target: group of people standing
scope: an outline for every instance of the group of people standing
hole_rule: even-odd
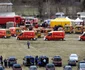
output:
[[[0,62],[1,66],[5,67],[7,67],[5,68],[10,67],[10,65],[7,59],[3,59],[2,55],[1,57],[0,55]]]

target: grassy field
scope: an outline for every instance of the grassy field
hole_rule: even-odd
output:
[[[10,56],[16,56],[17,60],[18,58],[18,63],[22,64],[23,60],[23,57],[26,55],[30,55],[34,56],[39,55],[39,56],[41,55],[45,55],[49,57],[50,61],[51,64],[51,61],[52,63],[51,58],[56,55],[60,55],[62,57],[63,61],[63,66],[67,64],[68,62],[69,55],[72,53],[74,53],[78,54],[79,58],[79,60],[83,60],[85,57],[85,41],[78,41],[78,36],[80,35],[74,34],[67,34],[65,39],[67,40],[65,41],[43,41],[43,39],[41,38],[36,41],[30,41],[31,45],[30,44],[30,49],[27,48],[27,40],[16,40],[16,38],[14,37],[9,38],[11,39],[0,39],[0,55],[4,56],[2,57],[4,58],[8,58]],[[56,70],[63,70],[63,67],[56,67]],[[28,70],[28,67],[23,67],[23,70]],[[45,70],[45,68],[41,67],[43,68],[38,68],[38,70]],[[72,70],[77,70],[77,66],[72,68],[74,69]],[[10,68],[6,68],[6,70],[13,70]]]

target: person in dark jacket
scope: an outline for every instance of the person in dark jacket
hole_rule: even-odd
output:
[[[27,41],[28,50],[30,47],[30,43],[31,42]]]
[[[0,57],[0,61],[2,62],[3,61],[3,57],[1,55]]]
[[[59,28],[55,25],[53,28],[54,31],[57,31],[58,29]]]
[[[7,59],[4,59],[4,66],[7,67]]]
[[[9,69],[11,66],[10,65],[10,61],[8,61],[8,63]]]
[[[38,56],[35,56],[35,64],[38,65]]]

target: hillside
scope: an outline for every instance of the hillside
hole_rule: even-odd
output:
[[[14,11],[19,14],[22,15],[39,15],[41,17],[47,17],[47,18],[52,16],[57,12],[64,12],[65,14],[70,16],[71,17],[75,16],[77,12],[82,11],[84,11],[84,5],[85,7],[84,3],[85,5],[84,0],[0,0],[0,2],[12,2],[13,4],[13,11]]]

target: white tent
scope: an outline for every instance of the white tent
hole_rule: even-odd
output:
[[[68,17],[65,18],[68,19],[71,21],[71,25],[75,26],[73,25],[75,25],[75,20],[73,19],[71,19]]]
[[[76,21],[73,19],[71,19],[67,17],[65,18],[68,19],[72,22]]]
[[[76,22],[74,23],[79,25],[84,22],[82,19],[77,18],[74,22]]]
[[[74,21],[77,22],[83,22],[83,20],[78,18]]]

